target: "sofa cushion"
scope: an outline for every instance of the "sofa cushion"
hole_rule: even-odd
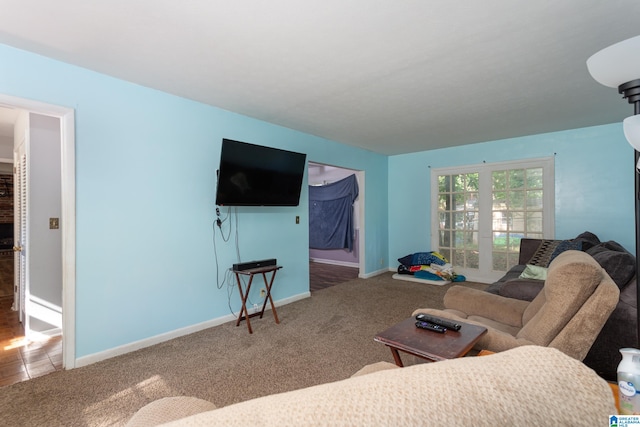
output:
[[[602,377],[607,380],[616,381],[617,375],[617,367],[622,358],[619,349],[627,347],[638,348],[638,339],[637,304],[636,285],[633,279],[630,284],[621,291],[617,306],[608,319],[584,360],[585,364],[596,371]]]
[[[527,280],[525,279],[519,279],[520,274],[524,271],[526,265],[515,265],[502,277],[496,282],[488,286],[484,291],[495,294],[502,294],[501,290],[505,283],[512,280]]]
[[[612,251],[628,253],[624,247],[618,243],[614,241],[608,241],[604,242],[601,242],[585,251],[586,252],[592,255],[599,252],[608,251]]]
[[[530,260],[526,264],[544,267],[548,267],[553,260],[560,254],[568,250],[582,250],[582,241],[564,240],[550,240],[546,239],[541,241],[540,245]]]
[[[549,264],[559,255],[564,252],[568,250],[573,250],[582,251],[582,242],[573,240],[563,240],[558,244],[552,254],[550,259]]]
[[[603,268],[609,275],[620,289],[623,289],[633,277],[635,273],[635,257],[624,249],[620,244],[614,241],[601,242],[585,251],[594,258]]]
[[[535,279],[516,279],[505,282],[501,287],[499,291],[499,295],[509,298],[512,298],[527,301],[532,301],[537,296],[544,286],[544,281]]]
[[[548,266],[551,258],[556,248],[561,241],[557,240],[543,239],[540,243],[536,251],[531,258],[526,264],[532,265],[536,265],[544,267]]]
[[[586,251],[590,248],[600,243],[599,238],[594,234],[590,232],[585,231],[572,240],[581,242],[582,251]]]
[[[483,317],[490,318],[507,325],[518,327],[522,327],[522,316],[529,304],[529,302],[512,299],[508,299],[501,296],[488,293],[482,290],[460,285],[456,285],[448,289],[443,298],[443,304],[446,309],[454,309],[469,316],[473,315]],[[414,315],[421,311],[420,308]]]

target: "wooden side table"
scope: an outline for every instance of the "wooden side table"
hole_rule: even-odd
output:
[[[277,314],[276,309],[271,296],[271,291],[276,272],[283,267],[281,266],[273,265],[244,270],[232,270],[235,275],[242,303],[241,310],[236,323],[237,327],[242,320],[246,320],[249,333],[252,334],[252,330],[249,318],[259,315],[262,318],[268,301],[269,302],[277,325],[279,321]],[[266,295],[261,310],[255,313],[249,314],[246,305],[253,279],[256,274],[261,274],[265,283],[266,291]],[[242,282],[239,275],[249,276],[248,282],[245,289],[243,290]],[[267,281],[267,273],[272,273],[270,279]]]
[[[444,333],[440,333],[422,329],[415,327],[415,318],[411,317],[376,335],[373,339],[390,347],[396,366],[403,367],[399,352],[400,351],[431,361],[438,361],[456,358],[463,356],[470,351],[475,344],[488,330],[483,327],[456,321],[462,325],[460,331],[448,330]]]

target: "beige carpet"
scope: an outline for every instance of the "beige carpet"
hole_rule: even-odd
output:
[[[106,426],[123,425],[137,409],[149,402],[165,396],[188,395],[206,399],[220,407],[264,395],[346,378],[368,363],[393,360],[390,351],[384,346],[373,341],[374,334],[411,315],[417,307],[441,307],[442,296],[449,286],[431,286],[394,280],[389,273],[370,279],[359,279],[312,293],[313,297],[277,308],[281,324],[275,325],[270,311],[262,319],[252,318],[253,335],[248,334],[244,322],[237,328],[233,322],[85,367],[56,373],[0,389],[0,411],[3,426]],[[487,285],[466,283],[472,287],[483,288]]]

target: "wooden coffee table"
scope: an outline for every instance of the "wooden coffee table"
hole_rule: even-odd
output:
[[[460,331],[448,330],[444,333],[440,333],[415,327],[415,318],[411,317],[376,335],[373,340],[384,344],[390,348],[395,362],[398,367],[403,366],[399,353],[400,351],[432,361],[440,361],[464,356],[488,330],[483,327],[456,321],[462,325]]]

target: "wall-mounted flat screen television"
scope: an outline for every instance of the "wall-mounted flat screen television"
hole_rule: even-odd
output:
[[[216,205],[221,206],[298,206],[306,163],[306,154],[268,147],[227,139],[223,139],[217,185],[216,198]]]

